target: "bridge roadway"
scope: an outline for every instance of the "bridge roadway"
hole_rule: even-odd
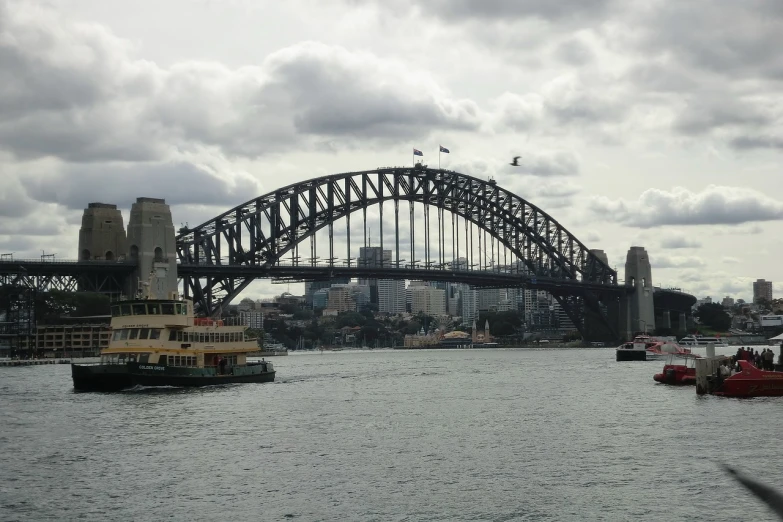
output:
[[[508,288],[521,287],[545,290],[555,293],[565,292],[571,295],[580,291],[589,290],[615,293],[619,295],[633,290],[624,286],[567,280],[561,278],[537,276],[513,271],[454,269],[435,265],[429,267],[418,265],[360,267],[343,265],[308,265],[278,264],[270,266],[249,265],[184,264],[178,264],[178,276],[209,277],[266,278],[284,282],[326,280],[337,278],[353,277],[364,279],[400,279],[463,283],[482,288]]]
[[[484,288],[503,288],[524,287],[559,292],[576,293],[580,290],[596,290],[613,292],[619,295],[631,291],[624,286],[590,283],[551,277],[534,276],[517,272],[498,270],[456,270],[449,267],[413,265],[374,267],[363,267],[325,264],[313,265],[276,264],[271,266],[250,265],[194,264],[177,264],[178,276],[207,277],[265,278],[281,281],[310,281],[349,277],[371,279],[404,279],[463,283]],[[51,288],[62,290],[76,290],[77,286],[86,290],[118,292],[124,288],[123,280],[133,272],[136,266],[132,261],[100,261],[18,259],[14,260],[0,260],[0,285],[20,285],[45,290]]]
[[[399,267],[363,267],[339,265],[277,265],[270,267],[254,265],[238,265],[178,264],[178,273],[183,276],[204,277],[245,277],[268,278],[286,281],[321,280],[344,277],[358,277],[370,279],[396,278],[414,280],[460,282],[486,288],[526,287],[553,291],[587,289],[629,293],[633,290],[623,286],[605,285],[498,271],[456,270],[436,266],[406,265]],[[64,290],[76,290],[79,279],[91,291],[124,290],[124,279],[134,271],[136,265],[129,261],[95,261],[18,259],[14,260],[0,260],[0,285],[18,285],[46,290],[51,287]],[[654,287],[655,308],[689,312],[696,300],[694,296],[677,290]]]

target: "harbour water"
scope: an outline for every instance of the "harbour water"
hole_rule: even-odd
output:
[[[112,394],[73,393],[68,364],[0,369],[0,520],[379,520],[547,521],[552,520],[775,520],[768,511],[720,470],[719,463],[727,463],[769,484],[783,485],[779,451],[783,422],[781,398],[738,400],[696,395],[694,387],[678,388],[655,384],[652,378],[663,362],[615,362],[613,349],[493,349],[481,350],[383,351],[294,354],[275,360],[278,382],[193,389],[141,389]]]

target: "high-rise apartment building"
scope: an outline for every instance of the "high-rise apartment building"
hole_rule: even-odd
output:
[[[766,281],[763,279],[759,279],[753,283],[753,302],[756,303],[761,299],[771,301],[773,293],[772,288],[772,281]]]
[[[431,286],[417,286],[412,288],[411,297],[412,297],[411,312],[415,314],[421,312],[428,315],[435,316],[442,316],[446,314],[446,297],[445,290]]]

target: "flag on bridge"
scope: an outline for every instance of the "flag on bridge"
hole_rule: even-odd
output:
[[[440,171],[440,161],[441,153],[450,153],[449,149],[446,148],[439,144],[438,168]]]
[[[423,155],[422,151],[419,150],[414,148],[413,151],[413,155],[416,156],[423,156]]]

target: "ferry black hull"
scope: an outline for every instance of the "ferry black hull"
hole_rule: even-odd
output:
[[[137,386],[199,387],[216,385],[240,383],[256,383],[273,382],[275,377],[275,371],[256,371],[251,367],[240,367],[234,368],[235,374],[218,375],[202,370],[195,369],[147,366],[155,370],[143,370],[132,364],[124,365],[87,365],[71,364],[74,390],[81,391],[119,391]]]
[[[620,349],[616,349],[616,361],[647,361],[647,354],[646,350],[638,350]]]

